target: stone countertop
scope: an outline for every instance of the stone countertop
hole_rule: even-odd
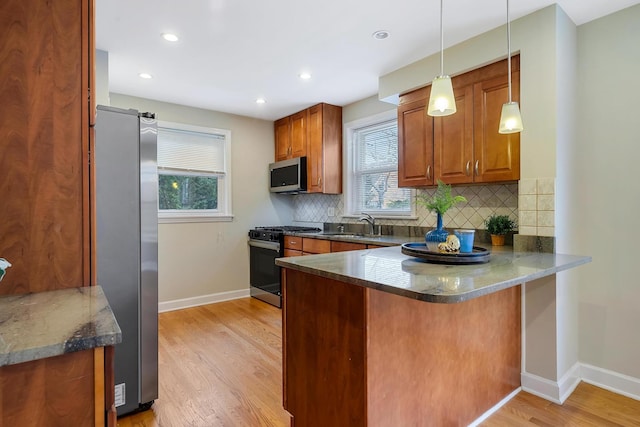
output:
[[[122,341],[121,331],[101,287],[91,286],[20,295],[0,296],[0,366],[11,365],[93,348],[117,344]]]
[[[540,278],[590,262],[592,257],[560,254],[502,251],[492,251],[490,261],[484,264],[462,265],[447,265],[431,263],[402,254],[400,246],[392,247],[306,256],[278,258],[275,263],[282,267],[313,274],[323,277],[433,303],[459,303]]]

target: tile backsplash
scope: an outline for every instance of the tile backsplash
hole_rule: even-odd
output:
[[[551,237],[555,235],[555,178],[532,178],[520,180],[519,191],[519,233],[522,235]]]
[[[448,210],[443,219],[446,228],[463,228],[484,229],[484,221],[489,215],[496,214],[507,215],[515,221],[519,220],[518,207],[518,183],[504,184],[479,185],[467,186],[453,186],[453,194],[463,195],[467,199],[467,203],[460,203]],[[294,221],[299,222],[328,223],[358,223],[356,217],[344,217],[344,195],[306,194],[294,195]],[[380,224],[429,227],[436,227],[436,214],[430,212],[420,205],[416,209],[416,219],[389,219],[381,218],[376,222]],[[429,196],[433,195],[435,188],[418,191]]]

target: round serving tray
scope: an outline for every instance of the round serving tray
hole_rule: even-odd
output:
[[[441,253],[428,250],[425,243],[405,243],[401,245],[401,252],[406,255],[422,259],[433,263],[446,264],[456,264],[460,265],[471,264],[479,264],[489,262],[491,252],[487,249],[482,247],[474,246],[472,253]]]

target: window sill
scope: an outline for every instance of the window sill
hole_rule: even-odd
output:
[[[161,224],[189,223],[197,223],[220,222],[233,222],[233,215],[220,215],[218,216],[158,216],[158,223]]]

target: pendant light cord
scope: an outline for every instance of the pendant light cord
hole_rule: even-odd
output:
[[[440,57],[441,55],[440,61],[441,69],[440,76],[444,76],[443,54],[443,4],[443,0],[441,0],[440,3]]]
[[[507,42],[508,48],[508,83],[509,103],[513,102],[512,101],[512,92],[511,59],[511,51],[510,30],[509,7],[509,0],[506,0],[507,6],[507,38],[508,44]]]

